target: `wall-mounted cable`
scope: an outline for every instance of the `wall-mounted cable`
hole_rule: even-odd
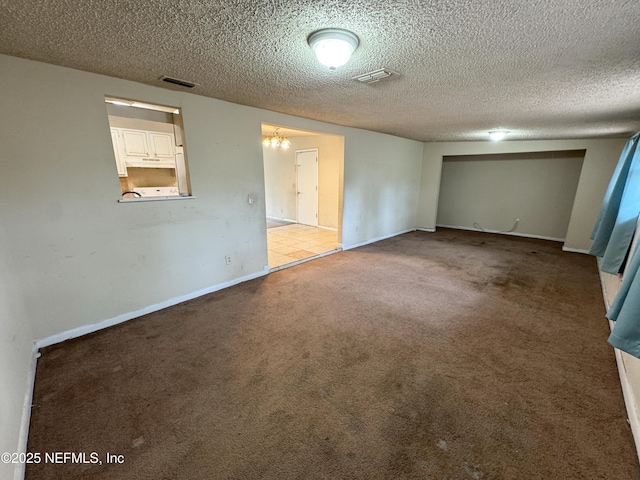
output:
[[[509,233],[513,232],[517,229],[519,222],[519,218],[516,218],[514,223],[511,229],[505,231],[489,232],[490,233]],[[487,231],[486,230],[482,228],[480,224],[474,221],[473,226],[474,228],[478,229],[478,230],[486,233]]]

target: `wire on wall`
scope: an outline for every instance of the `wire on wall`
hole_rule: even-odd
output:
[[[509,233],[513,232],[517,229],[519,222],[519,218],[517,218],[514,223],[511,229],[503,231],[491,232],[489,233]],[[473,226],[473,227],[481,231],[486,233],[487,231],[486,230],[482,228],[480,224],[474,221]]]

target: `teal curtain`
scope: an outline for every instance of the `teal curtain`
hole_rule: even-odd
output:
[[[640,274],[638,273],[640,269],[640,248],[636,245],[635,251],[628,266],[625,271],[624,279],[617,294],[606,315],[611,320],[616,322],[613,330],[609,338],[609,343],[615,347],[628,353],[636,357],[640,358]]]
[[[605,272],[617,275],[623,267],[634,235],[638,216],[640,212],[640,149],[638,145],[640,136],[636,135],[629,140],[623,150],[605,195],[601,210],[592,233],[593,243],[589,253],[603,258],[599,269]]]
[[[609,344],[640,359],[640,241],[628,259],[640,212],[640,134],[636,134],[625,145],[605,195],[601,210],[592,233],[593,244],[590,250],[591,254],[601,257],[600,269],[606,273],[617,274],[625,267],[621,286],[606,314],[610,320],[615,321],[615,325],[609,337]]]

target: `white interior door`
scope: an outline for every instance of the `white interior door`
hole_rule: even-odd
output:
[[[298,223],[313,226],[318,226],[318,149],[310,150],[296,151],[297,191],[297,203]]]

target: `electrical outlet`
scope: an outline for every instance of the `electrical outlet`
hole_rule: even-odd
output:
[[[226,265],[230,265],[232,262],[232,260],[231,255],[225,255],[225,263]]]

